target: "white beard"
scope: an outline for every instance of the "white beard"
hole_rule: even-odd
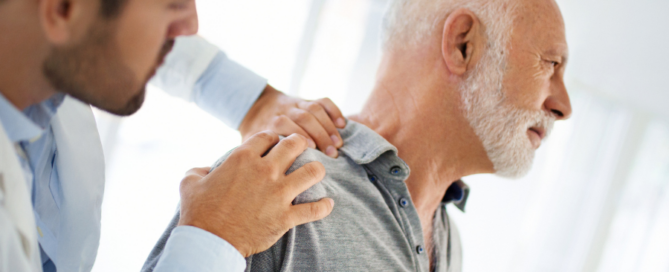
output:
[[[461,86],[461,94],[466,118],[481,141],[489,159],[493,164],[496,175],[511,178],[518,178],[527,174],[531,168],[534,157],[535,151],[527,135],[527,131],[531,127],[543,128],[547,137],[552,129],[555,117],[544,111],[535,111],[522,109],[507,102],[502,85],[504,75],[505,63],[504,56],[500,54],[492,55],[487,53]],[[491,47],[487,52],[502,52]]]

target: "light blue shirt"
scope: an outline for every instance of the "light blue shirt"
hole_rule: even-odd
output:
[[[60,224],[59,208],[62,202],[61,182],[56,167],[58,152],[50,122],[64,98],[64,94],[58,94],[41,103],[33,105],[21,111],[12,105],[0,93],[0,120],[10,140],[21,147],[17,152],[32,199],[34,213],[39,233],[38,238],[44,272],[57,271],[55,258],[70,254],[76,255],[80,252],[56,252],[58,232]],[[248,111],[268,84],[266,80],[227,58],[223,52],[219,52],[195,85],[195,103],[233,128],[237,128]],[[227,271],[243,271],[246,265],[245,260],[237,250],[224,240],[208,232],[194,227],[184,226],[175,229],[165,248],[165,252],[156,271],[209,271],[215,268],[219,271],[222,267]]]

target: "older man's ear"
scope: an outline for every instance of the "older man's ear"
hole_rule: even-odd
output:
[[[451,13],[445,20],[444,25],[441,42],[442,55],[446,65],[450,73],[457,76],[462,76],[468,69],[472,69],[480,57],[484,49],[484,42],[485,35],[478,19],[469,9],[461,8]]]

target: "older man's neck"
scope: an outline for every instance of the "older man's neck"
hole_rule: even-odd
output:
[[[399,156],[411,167],[411,174],[406,182],[412,198],[420,217],[426,237],[430,237],[433,216],[450,185],[461,177],[479,173],[489,173],[494,169],[478,138],[462,114],[460,107],[460,97],[456,86],[445,85],[443,68],[438,60],[413,66],[412,60],[430,56],[402,56],[395,58],[387,58],[383,60],[377,76],[377,84],[361,113],[350,118],[368,126],[398,148]]]
[[[424,224],[431,226],[431,219],[450,185],[464,176],[487,172],[487,168],[492,168],[483,149],[479,148],[480,144],[478,138],[474,135],[466,132],[471,129],[467,123],[462,124],[453,117],[456,113],[452,113],[447,109],[437,109],[423,106],[421,102],[410,97],[398,96],[396,92],[381,88],[377,88],[362,112],[349,118],[369,127],[382,136],[397,148],[400,156],[409,166],[411,170],[411,175],[406,181],[412,199]]]

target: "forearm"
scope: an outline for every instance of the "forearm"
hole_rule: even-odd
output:
[[[237,63],[229,59],[223,52],[219,52],[214,58],[209,66],[195,85],[193,101],[201,108],[222,121],[231,128],[238,129],[244,118],[263,92],[267,85],[267,80],[257,75],[251,71]]]
[[[196,36],[178,38],[174,48],[150,83],[158,87],[167,93],[190,102],[194,102],[201,108],[222,121],[231,128],[237,129],[251,107],[267,85],[267,80],[228,58],[218,47],[208,42],[204,38]]]

